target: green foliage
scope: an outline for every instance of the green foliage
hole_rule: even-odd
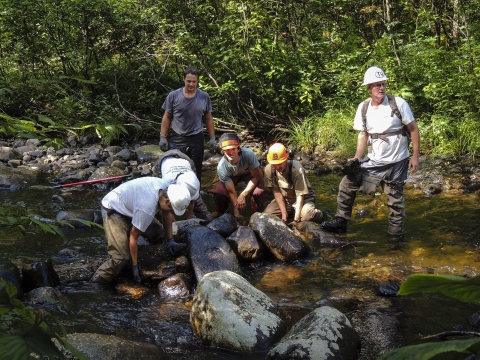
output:
[[[18,229],[21,233],[25,235],[28,229],[36,233],[42,231],[45,233],[50,233],[53,235],[65,236],[63,232],[59,226],[73,228],[73,225],[67,222],[60,222],[56,224],[49,223],[42,221],[41,217],[35,214],[27,213],[24,210],[18,211],[18,207],[7,205],[9,204],[4,204],[0,210],[0,234],[5,234],[10,229]],[[91,224],[87,224],[85,225],[92,226]]]
[[[14,285],[5,281],[0,277],[0,323],[11,321],[11,314],[14,314],[30,324],[24,332],[12,334],[6,333],[0,328],[0,360],[27,360],[33,357],[43,358],[48,357],[53,358],[64,358],[63,354],[60,352],[51,339],[55,339],[64,347],[80,360],[88,360],[86,356],[73,347],[64,337],[66,333],[64,328],[57,318],[46,312],[40,309],[36,310],[30,306],[26,306],[15,297],[17,290]],[[55,332],[47,323],[47,321],[52,321],[58,325],[62,330],[63,336]]]
[[[330,151],[337,156],[344,157],[353,156],[356,148],[357,132],[352,130],[353,117],[354,113],[352,108],[350,111],[333,109],[328,111],[321,117],[313,115],[303,120],[302,122],[292,123],[289,135],[294,148],[307,152],[311,152],[315,150],[323,152]]]
[[[438,275],[416,274],[408,277],[401,285],[397,295],[406,295],[414,293],[431,293],[438,292],[450,297],[466,302],[480,302],[480,275],[473,278],[466,278],[458,276],[446,275]],[[466,354],[471,354],[480,355],[480,339],[472,339],[468,340],[452,340],[439,343],[428,343],[404,347],[380,356],[377,360],[394,360],[407,359],[428,360],[439,354],[450,352]]]
[[[380,356],[377,360],[403,360],[407,359],[416,360],[426,360],[434,358],[437,355],[447,353],[452,353],[473,354],[480,355],[480,339],[472,339],[468,340],[454,340],[437,343],[429,343],[404,347]]]
[[[480,302],[480,276],[472,278],[467,278],[449,275],[435,275],[418,274],[409,276],[407,280],[402,283],[397,295],[406,295],[418,292],[426,293],[439,292],[447,296],[466,302]]]
[[[364,72],[369,65],[381,65],[389,76],[388,91],[406,98],[411,105],[423,136],[422,151],[428,153],[469,154],[473,156],[479,153],[477,120],[480,114],[479,74],[480,43],[476,35],[480,30],[480,22],[475,1],[418,2],[350,1],[321,2],[300,0],[292,2],[264,1],[151,1],[87,0],[83,2],[45,0],[40,4],[25,0],[0,0],[1,15],[0,20],[0,108],[4,115],[18,120],[18,129],[0,126],[2,133],[37,133],[45,130],[39,127],[39,115],[44,115],[56,123],[60,132],[94,131],[104,144],[124,136],[157,135],[162,113],[161,106],[168,92],[182,85],[182,69],[193,65],[201,71],[200,87],[208,91],[214,104],[214,115],[222,125],[232,122],[260,134],[270,134],[290,126],[294,118],[311,122],[313,117],[335,111],[342,112],[358,103],[368,95],[361,85]]]

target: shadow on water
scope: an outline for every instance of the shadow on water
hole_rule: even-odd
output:
[[[413,273],[426,273],[476,276],[480,269],[479,255],[480,213],[478,195],[453,192],[430,196],[407,186],[406,191],[407,215],[404,240],[393,240],[387,237],[387,209],[385,196],[381,193],[373,198],[363,195],[358,195],[346,238],[355,244],[335,248],[321,247],[311,252],[307,258],[291,264],[273,260],[266,261],[260,266],[244,266],[244,275],[251,283],[277,302],[290,326],[318,306],[330,305],[345,313],[361,336],[362,343],[361,360],[373,359],[385,352],[402,346],[421,343],[424,336],[450,330],[471,330],[466,319],[480,309],[479,304],[467,304],[436,294],[416,295],[388,298],[377,295],[378,285],[387,281],[400,282]],[[116,335],[121,337],[159,345],[176,359],[240,359],[246,357],[216,349],[201,349],[189,326],[190,303],[165,304],[159,300],[157,288],[151,288],[148,294],[137,300],[126,297],[113,288],[95,289],[84,283],[64,285],[61,290],[69,299],[65,303],[49,305],[48,311],[59,317],[69,332],[87,332]],[[1,262],[26,256],[32,258],[45,259],[68,247],[76,246],[88,249],[87,256],[95,257],[106,254],[106,243],[102,229],[86,229],[74,231],[66,231],[65,238],[46,234],[21,236],[13,231],[0,240],[2,247]],[[53,219],[61,209],[99,209],[99,202],[105,193],[88,190],[74,190],[67,192],[28,189],[20,192],[2,194],[4,203],[21,207],[46,218]],[[334,175],[322,176],[308,175],[317,196],[317,207],[327,209],[333,217],[336,207],[336,191],[341,177]],[[192,344],[190,349],[180,354],[175,351],[179,344]],[[51,201],[53,194],[61,194],[65,201],[57,203]],[[205,196],[206,205],[213,211],[213,198]],[[208,172],[203,184],[211,182]]]

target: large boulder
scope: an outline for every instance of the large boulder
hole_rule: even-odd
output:
[[[163,152],[158,145],[145,145],[137,148],[135,151],[137,155],[137,159],[139,163],[155,162],[160,156]]]
[[[304,317],[297,323],[290,330],[269,352],[266,359],[269,360],[292,360],[296,359],[309,360],[353,360],[358,359],[358,351],[360,347],[360,343],[359,338],[346,316],[334,308],[326,306],[316,309]]]
[[[23,288],[27,292],[39,287],[56,287],[60,285],[60,279],[53,266],[51,258],[46,261],[39,261],[22,267]]]
[[[43,181],[44,175],[39,168],[33,168],[22,166],[15,168],[3,166],[5,167],[0,167],[0,190],[5,190],[16,191],[24,188],[30,186],[36,185]]]
[[[0,147],[0,161],[4,162],[8,162],[10,160],[15,159],[19,159],[21,158],[21,154],[15,149],[8,147]]]
[[[27,293],[25,296],[26,301],[32,304],[43,304],[51,299],[57,302],[62,301],[67,302],[68,298],[62,294],[59,290],[52,287],[45,286],[47,287],[42,287],[36,288]]]
[[[125,175],[124,171],[114,166],[100,166],[91,175],[88,180],[94,180],[107,178]],[[119,185],[124,179],[118,179],[113,181],[95,183],[94,186],[97,190],[107,190],[114,187]]]
[[[227,270],[237,273],[241,273],[241,269],[237,258],[234,252],[223,237],[216,232],[204,226],[194,226],[187,229],[187,240],[189,247],[189,255],[197,282],[201,280],[204,275],[214,271]]]
[[[165,360],[170,358],[167,354],[156,345],[124,339],[112,335],[108,335],[89,333],[76,333],[67,335],[68,342],[91,360],[129,360],[133,359],[140,360]]]
[[[229,271],[217,271],[205,275],[198,285],[193,301],[190,316],[190,322],[193,329],[205,345],[221,347],[247,354],[255,352],[267,352],[272,345],[282,337],[286,330],[286,324],[281,318],[278,308],[264,293],[252,286],[249,282],[239,275]]]
[[[208,223],[207,227],[217,232],[225,238],[229,236],[237,230],[238,224],[233,215],[226,213]]]
[[[283,261],[294,261],[304,257],[308,254],[309,249],[306,243],[297,235],[278,217],[274,215],[262,213],[255,213],[251,216],[249,225],[255,232],[262,241],[265,246],[272,252],[275,257]]]
[[[186,298],[192,294],[193,288],[193,282],[190,276],[181,272],[180,274],[176,274],[162,281],[158,286],[159,293],[161,299],[167,301],[169,300]]]
[[[83,228],[88,226],[83,223],[74,219],[84,220],[98,224],[102,224],[103,220],[100,211],[84,209],[80,209],[75,211],[71,210],[65,211],[61,211],[57,214],[56,219],[57,222],[62,222],[60,221],[68,222],[76,228]]]
[[[320,224],[314,222],[308,221],[302,221],[296,225],[295,232],[303,237],[311,249],[319,248],[325,246],[343,246],[349,243],[345,238],[324,230]]]
[[[263,258],[262,243],[258,241],[258,240],[254,232],[251,228],[244,226],[239,226],[237,230],[233,233],[226,239],[228,243],[240,259],[246,261],[257,261]]]
[[[189,228],[197,226],[201,226],[199,224],[200,219],[196,218],[192,218],[192,219],[176,221],[172,224],[172,229],[173,235],[175,239],[177,242],[186,243],[187,241],[187,232]]]
[[[72,262],[65,264],[58,264],[54,266],[55,272],[57,273],[61,283],[68,283],[78,281],[86,281],[90,280],[93,275],[98,268],[108,257],[100,257],[100,258],[91,260],[87,259],[83,259]]]

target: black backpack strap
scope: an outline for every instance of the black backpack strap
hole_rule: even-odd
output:
[[[361,112],[363,124],[364,131],[367,132],[366,121],[366,115],[370,101],[371,101],[370,97],[369,99],[364,100]]]
[[[290,188],[291,190],[293,187],[293,176],[292,172],[293,160],[288,160],[288,165],[289,169],[288,178],[287,180]]]
[[[396,115],[402,122],[402,116],[399,110],[395,100],[395,96],[387,94],[388,101],[390,106],[392,110],[392,112],[391,116]],[[410,143],[411,139],[411,135],[407,125],[403,125],[402,130],[403,131],[402,135],[407,137]]]
[[[278,186],[278,179],[276,173],[276,171],[273,165],[271,165],[271,174],[272,182],[273,186]]]
[[[392,111],[391,116],[396,115],[402,122],[402,116],[398,108],[395,100],[395,96],[387,94],[388,101],[389,105],[390,106]]]

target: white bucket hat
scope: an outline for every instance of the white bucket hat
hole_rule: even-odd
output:
[[[183,173],[182,173],[178,176],[176,180],[176,184],[182,185],[186,187],[189,191],[192,199],[196,199],[199,192],[200,187],[200,183],[194,171],[188,171]]]
[[[180,216],[184,214],[189,204],[190,204],[191,198],[189,190],[183,185],[175,184],[171,184],[166,191],[175,214],[178,216]]]

